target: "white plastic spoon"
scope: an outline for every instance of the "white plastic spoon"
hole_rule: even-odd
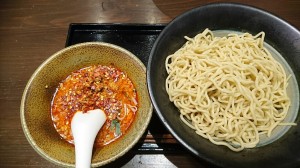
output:
[[[90,168],[91,166],[91,161],[93,146],[95,139],[95,138],[101,127],[102,127],[106,120],[106,116],[104,112],[103,111],[99,109],[94,109],[96,110],[91,110],[85,113],[79,112],[75,113],[71,122],[71,129],[73,134],[75,147],[75,151],[76,163],[75,161],[76,168]]]

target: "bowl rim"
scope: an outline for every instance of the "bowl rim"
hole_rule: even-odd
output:
[[[223,167],[224,165],[211,158],[206,157],[203,153],[200,153],[186,142],[184,140],[181,135],[177,133],[175,129],[171,127],[165,116],[162,114],[164,113],[159,106],[160,103],[157,100],[153,88],[153,79],[149,76],[153,75],[151,71],[153,62],[153,58],[160,40],[163,38],[173,24],[184,18],[190,14],[204,9],[211,8],[221,7],[225,8],[229,8],[233,7],[256,12],[267,16],[283,24],[296,32],[300,33],[298,29],[294,26],[283,19],[272,13],[261,8],[245,4],[234,2],[213,2],[205,5],[198,6],[188,10],[182,13],[177,16],[170,22],[167,25],[160,34],[156,40],[151,50],[147,66],[147,85],[150,97],[154,110],[163,124],[179,143],[179,144],[187,149],[195,156],[200,159],[204,160],[208,163],[217,166]],[[300,112],[298,112],[298,117],[295,119],[299,118]]]
[[[25,114],[25,109],[26,96],[31,85],[33,81],[40,71],[50,62],[54,59],[58,57],[65,52],[72,50],[75,48],[89,46],[93,45],[96,46],[100,46],[109,47],[124,53],[128,56],[142,68],[142,71],[146,73],[146,66],[142,63],[140,59],[132,53],[126,49],[120,46],[113,44],[105,42],[84,42],[69,46],[58,51],[53,54],[40,64],[31,76],[28,81],[26,85],[22,94],[21,102],[20,107],[20,114],[21,126],[24,134],[27,140],[33,149],[41,156],[52,163],[60,166],[69,167],[75,167],[75,164],[67,163],[61,161],[54,158],[50,156],[45,152],[37,145],[30,132],[27,126]],[[150,107],[147,111],[148,115],[147,119],[142,123],[145,123],[141,129],[142,130],[128,146],[127,148],[113,157],[112,157],[107,160],[99,162],[91,163],[91,166],[94,167],[102,166],[112,162],[126,153],[133,148],[134,145],[138,142],[145,132],[149,124],[152,117],[153,110],[153,106],[149,97],[148,99]]]

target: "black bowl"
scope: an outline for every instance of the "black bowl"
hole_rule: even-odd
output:
[[[165,87],[165,82],[167,75],[165,68],[165,60],[167,56],[173,53],[181,47],[185,42],[184,36],[192,37],[201,32],[206,28],[213,30],[230,30],[250,33],[255,34],[262,31],[266,32],[266,37],[265,41],[278,51],[288,63],[296,76],[297,83],[300,84],[300,33],[297,29],[281,19],[263,10],[248,6],[232,3],[215,3],[193,9],[177,17],[171,22],[166,27],[160,34],[153,47],[150,56],[147,68],[147,81],[151,99],[155,109],[159,117],[167,128],[178,141],[190,151],[201,159],[218,166],[223,167],[283,167],[295,167],[300,166],[300,118],[298,114],[296,121],[299,125],[290,128],[286,134],[272,143],[267,145],[251,149],[246,149],[240,152],[233,152],[226,147],[214,145],[210,141],[199,136],[191,129],[182,122],[179,117],[179,111],[169,100]]]

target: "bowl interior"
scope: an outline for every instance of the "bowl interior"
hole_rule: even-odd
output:
[[[146,70],[144,64],[132,54],[123,48],[110,44],[93,42],[95,43],[84,43],[72,46],[62,50],[56,53],[43,63],[35,72],[32,76],[27,85],[24,92],[21,104],[21,119],[24,132],[28,140],[35,150],[45,158],[57,164],[65,166],[74,166],[75,160],[75,153],[74,146],[65,141],[60,138],[53,125],[50,112],[53,95],[59,83],[74,71],[87,66],[100,64],[105,65],[113,64],[127,74],[134,84],[138,94],[139,107],[134,121],[126,134],[116,141],[102,148],[98,148],[94,149],[92,160],[92,166],[99,166],[111,162],[124,154],[134,146],[141,137],[146,129],[152,115],[152,106],[148,94],[146,84]]]
[[[295,86],[299,88],[300,80],[300,63],[300,59],[299,55],[300,51],[300,34],[298,30],[284,21],[273,15],[262,10],[247,6],[231,3],[215,3],[193,9],[175,18],[161,33],[152,48],[147,68],[147,77],[148,87],[153,105],[158,115],[162,121],[175,138],[194,154],[210,163],[223,167],[264,167],[269,164],[275,167],[291,166],[299,165],[300,147],[300,126],[298,125],[290,128],[286,134],[271,144],[251,149],[246,149],[241,152],[236,153],[231,151],[225,147],[214,145],[209,141],[199,136],[191,129],[180,121],[178,109],[169,100],[165,87],[165,82],[167,75],[165,68],[165,60],[168,55],[172,54],[182,46],[185,42],[184,36],[193,37],[207,28],[211,30],[220,30],[246,32],[256,34],[262,31],[266,33],[266,42],[280,53],[289,65],[294,73],[296,82]],[[300,120],[298,110],[298,116],[295,122],[299,123]]]

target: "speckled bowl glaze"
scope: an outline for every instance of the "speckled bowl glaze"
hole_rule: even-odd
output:
[[[57,52],[39,66],[30,79],[24,91],[21,103],[20,111],[22,128],[27,139],[31,145],[41,156],[50,161],[61,166],[70,167],[75,167],[75,147],[59,137],[53,125],[50,112],[53,95],[59,83],[75,70],[92,65],[106,65],[113,64],[127,74],[134,84],[138,94],[139,108],[134,121],[126,134],[116,141],[102,148],[97,148],[93,151],[92,162],[92,167],[96,167],[104,165],[117,159],[130,150],[138,141],[142,136],[148,125],[152,115],[152,106],[149,97],[146,85],[146,68],[138,58],[128,51],[118,46],[112,44],[95,42],[74,45]]]

